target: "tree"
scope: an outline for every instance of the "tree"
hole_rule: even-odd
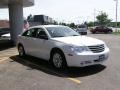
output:
[[[92,27],[94,24],[94,22],[90,21],[91,22],[87,22],[86,24],[88,27]]]
[[[74,29],[75,28],[78,26],[74,23],[70,23],[60,22],[59,25],[67,26]]]
[[[54,20],[54,25],[58,25],[58,22]]]
[[[67,26],[67,24],[63,22],[60,22],[59,25]]]
[[[76,27],[75,23],[71,23],[70,22],[69,27],[73,28],[77,28]]]
[[[102,26],[105,26],[111,22],[111,19],[108,19],[108,15],[104,12],[102,12],[95,18],[97,19],[97,23]]]

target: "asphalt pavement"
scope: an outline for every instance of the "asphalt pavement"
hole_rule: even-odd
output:
[[[86,36],[94,37],[102,40],[106,42],[106,43],[110,49],[110,56],[108,60],[101,65],[95,66],[86,67],[82,68],[67,68],[64,70],[59,71],[55,69],[47,62],[40,59],[29,56],[28,56],[24,58],[20,58],[18,55],[17,49],[14,47],[12,47],[0,49],[0,90],[120,90],[120,36],[116,36],[111,34],[89,34]]]

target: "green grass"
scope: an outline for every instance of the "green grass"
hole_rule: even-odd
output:
[[[120,32],[113,32],[113,34],[118,35],[120,35]]]

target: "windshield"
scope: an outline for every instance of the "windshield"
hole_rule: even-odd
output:
[[[78,26],[78,28],[86,28],[86,26],[85,25],[82,25]]]
[[[68,27],[62,26],[58,27],[46,27],[47,31],[48,31],[52,38],[58,37],[62,37],[75,36],[79,36],[81,34],[79,34],[75,31]]]

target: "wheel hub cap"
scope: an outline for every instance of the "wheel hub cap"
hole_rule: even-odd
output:
[[[19,55],[22,56],[23,54],[23,48],[21,47],[19,47]]]
[[[60,54],[56,53],[57,54],[54,54],[53,58],[53,62],[56,67],[59,68],[62,66],[62,58]]]

